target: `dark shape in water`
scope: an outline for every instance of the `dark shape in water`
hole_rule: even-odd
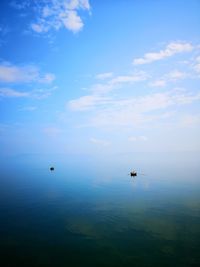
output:
[[[54,167],[50,167],[50,171],[54,171]]]
[[[137,176],[137,172],[133,170],[130,172],[130,176]]]

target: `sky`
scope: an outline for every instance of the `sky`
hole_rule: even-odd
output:
[[[92,155],[109,153],[158,152],[200,152],[200,28],[200,0],[49,0],[0,0],[0,157],[30,153],[51,153],[88,154]]]

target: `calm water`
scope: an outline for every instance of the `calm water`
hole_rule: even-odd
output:
[[[71,266],[89,267],[100,266],[124,266],[153,267],[176,266],[185,267],[200,266],[200,167],[198,155],[167,155],[139,154],[133,155],[107,156],[97,159],[87,156],[72,156],[58,155],[53,157],[48,155],[27,155],[10,158],[1,163],[0,194],[0,267],[18,266],[23,267],[42,266],[58,267]],[[136,168],[141,174],[134,178],[127,175],[132,167]],[[53,164],[56,170],[50,173],[49,168]]]

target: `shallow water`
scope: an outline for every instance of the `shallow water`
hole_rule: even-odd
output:
[[[198,156],[194,155],[157,155],[141,153],[137,155],[106,156],[97,159],[87,156],[77,156],[57,155],[53,157],[49,155],[25,155],[13,157],[2,162],[0,185],[0,262],[1,266],[54,266],[58,267],[65,266],[136,266],[140,267],[147,266],[179,266],[183,267],[200,266],[200,181]],[[141,173],[136,177],[131,178],[127,174],[133,166]],[[49,168],[53,164],[56,171],[50,172]]]

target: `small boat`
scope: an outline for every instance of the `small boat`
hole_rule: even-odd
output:
[[[50,171],[54,171],[54,167],[50,167]]]
[[[137,176],[137,172],[133,170],[130,172],[130,176]]]

